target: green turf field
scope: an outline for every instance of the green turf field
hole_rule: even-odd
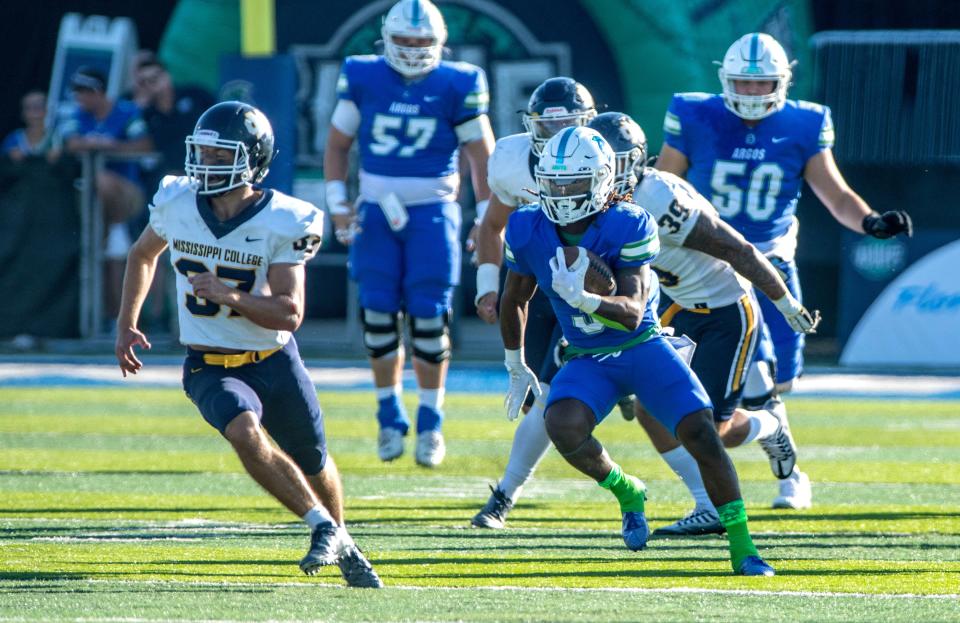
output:
[[[308,531],[245,476],[226,443],[204,422],[179,390],[116,388],[0,388],[0,621],[81,619],[87,621],[229,620],[448,621],[664,621],[960,621],[960,402],[791,400],[791,422],[802,451],[800,464],[815,482],[815,508],[800,513],[767,510],[777,488],[759,447],[734,450],[757,544],[779,573],[775,578],[742,578],[731,575],[723,538],[653,540],[645,552],[628,553],[619,537],[619,512],[610,494],[581,477],[556,456],[548,456],[503,532],[480,531],[466,527],[505,465],[514,426],[504,419],[499,395],[451,395],[446,403],[448,458],[438,471],[417,468],[409,454],[389,466],[376,460],[371,394],[322,392],[331,451],[343,472],[349,526],[389,588],[383,591],[346,590],[335,567],[309,579],[295,564],[307,549]],[[684,490],[655,454],[639,427],[613,414],[597,432],[615,459],[649,484],[648,516],[654,528],[688,511]]]

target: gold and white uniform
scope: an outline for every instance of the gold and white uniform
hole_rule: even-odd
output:
[[[291,332],[263,328],[229,308],[195,296],[188,276],[204,272],[213,272],[226,284],[252,294],[266,295],[269,291],[267,276],[270,264],[303,264],[317,253],[323,233],[323,214],[313,205],[274,190],[265,190],[261,199],[230,220],[223,222],[217,221],[205,196],[197,195],[196,186],[188,177],[165,176],[150,204],[150,226],[156,234],[167,242],[176,277],[180,343],[247,350],[266,350],[287,344]]]
[[[652,264],[659,277],[660,286],[667,295],[682,308],[689,309],[720,308],[735,303],[751,290],[751,284],[736,272],[728,263],[696,250],[682,247],[684,242],[702,213],[718,214],[713,205],[693,189],[687,181],[673,174],[645,167],[642,179],[633,192],[633,202],[651,213],[657,221],[661,248]]]

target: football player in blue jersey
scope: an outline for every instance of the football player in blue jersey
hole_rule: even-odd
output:
[[[453,288],[459,283],[461,256],[459,241],[461,214],[456,199],[460,183],[458,161],[461,147],[469,162],[478,212],[482,212],[489,194],[485,169],[495,141],[486,115],[489,97],[484,71],[474,65],[440,60],[447,33],[441,12],[429,0],[401,0],[388,11],[382,29],[384,55],[355,56],[345,59],[337,86],[339,100],[332,117],[324,160],[327,202],[340,242],[350,245],[350,270],[359,287],[364,343],[371,363],[378,400],[378,454],[384,462],[401,457],[410,424],[401,400],[404,351],[401,342],[404,315],[410,318],[414,370],[419,388],[415,461],[430,468],[444,460],[445,448],[442,432],[444,385],[451,349],[448,326]],[[359,193],[356,212],[347,199],[346,185],[349,148],[357,140],[360,154]]]
[[[792,67],[782,46],[772,36],[762,33],[750,33],[740,38],[728,49],[718,70],[723,94],[685,93],[674,95],[664,121],[665,140],[656,167],[688,179],[698,192],[713,202],[721,217],[764,253],[782,272],[794,298],[802,300],[795,259],[798,224],[795,213],[803,182],[807,182],[837,221],[848,228],[880,239],[913,232],[909,214],[899,210],[878,214],[848,186],[837,167],[831,151],[835,134],[828,106],[786,98]],[[788,392],[802,371],[804,336],[791,328],[767,297],[757,292],[766,324],[757,357],[749,374],[744,399],[748,406],[762,406],[769,398]],[[811,505],[810,479],[796,467],[780,481],[780,494],[774,501],[774,507],[803,508]]]
[[[501,330],[510,382],[506,400],[508,418],[516,417],[528,390],[541,394],[537,378],[525,363],[522,347],[528,303],[539,286],[547,294],[568,343],[566,364],[554,378],[547,401],[545,423],[551,442],[570,464],[612,492],[621,506],[624,540],[631,550],[645,547],[649,531],[644,515],[645,485],[636,477],[625,474],[591,433],[622,396],[632,393],[695,456],[729,538],[731,561],[735,574],[771,576],[775,571],[761,559],[750,537],[736,472],[714,428],[709,396],[677,351],[662,334],[649,298],[649,264],[659,251],[657,223],[649,213],[614,194],[616,158],[608,143],[593,128],[570,126],[547,141],[535,172],[541,204],[515,211],[508,220],[504,256],[509,269],[500,307]],[[608,264],[617,280],[614,294],[602,296],[584,289],[590,262],[588,250]],[[577,247],[577,257],[568,265],[564,247]]]

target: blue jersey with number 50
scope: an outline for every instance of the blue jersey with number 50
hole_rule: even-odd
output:
[[[753,243],[766,243],[782,237],[791,229],[803,182],[803,172],[808,160],[822,150],[831,148],[835,139],[829,107],[803,101],[788,100],[781,110],[761,120],[752,128],[725,107],[722,96],[703,93],[682,93],[674,95],[664,121],[664,139],[667,144],[683,153],[690,163],[685,178],[715,206],[721,217]]]
[[[352,101],[360,111],[361,121],[358,133],[361,167],[365,172],[392,177],[443,177],[458,172],[458,142],[455,127],[487,112],[489,97],[485,75],[482,69],[467,63],[442,61],[437,68],[418,80],[409,81],[387,65],[383,56],[350,56],[345,60],[337,85],[338,98]]]

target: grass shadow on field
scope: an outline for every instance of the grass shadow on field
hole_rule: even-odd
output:
[[[221,507],[203,507],[199,506],[191,507],[174,506],[168,507],[97,507],[80,506],[76,507],[19,508],[11,509],[0,507],[0,517],[6,514],[17,515],[42,514],[75,514],[148,513],[152,512],[161,513],[188,513],[211,512],[227,512],[234,513],[246,511],[262,511],[273,510],[272,508],[256,507],[245,508],[233,506]]]

